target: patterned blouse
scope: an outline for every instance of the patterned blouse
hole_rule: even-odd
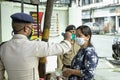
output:
[[[71,69],[76,69],[80,70],[81,73],[79,73],[83,75],[80,77],[75,75],[71,75],[68,80],[93,80],[94,78],[94,73],[98,63],[98,57],[95,51],[94,47],[85,47],[87,48],[80,49],[77,53],[75,57],[73,59],[71,65]]]

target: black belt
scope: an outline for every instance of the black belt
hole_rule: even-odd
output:
[[[70,68],[70,65],[65,65],[64,63],[63,67]]]

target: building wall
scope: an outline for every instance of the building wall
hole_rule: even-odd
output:
[[[77,27],[81,25],[82,23],[81,19],[82,21],[81,8],[82,7],[72,7],[70,8],[69,9],[69,15],[68,13],[69,17],[69,24],[73,24]]]
[[[110,2],[106,0],[103,0],[103,2],[93,4],[82,6],[82,22],[89,21],[90,21],[91,18],[93,20],[91,21],[97,22],[101,25],[99,26],[105,30],[105,32],[111,32],[109,33],[116,31],[120,33],[119,20],[120,13],[119,9],[120,11],[119,4],[120,6],[119,1],[115,0],[115,1],[113,0]],[[92,12],[92,14],[89,13]]]
[[[1,41],[2,38],[1,33],[2,35],[1,28],[1,11],[0,14],[0,43],[2,40]],[[1,10],[1,2],[0,4],[0,12]]]

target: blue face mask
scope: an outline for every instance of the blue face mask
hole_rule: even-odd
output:
[[[77,45],[78,44],[80,46],[84,45],[85,41],[84,38],[80,38],[76,37],[75,41]]]

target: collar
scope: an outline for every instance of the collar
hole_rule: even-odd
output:
[[[14,37],[11,39],[26,39],[28,38],[24,35],[20,34],[16,34],[12,36]]]

